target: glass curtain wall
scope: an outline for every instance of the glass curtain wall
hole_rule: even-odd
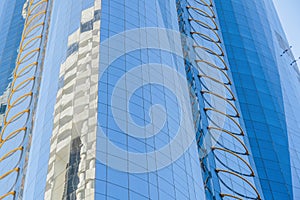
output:
[[[297,65],[292,61],[296,60],[292,54],[272,1],[271,0],[257,1],[227,1],[215,0],[224,41],[232,69],[233,78],[236,84],[236,88],[251,147],[264,195],[266,199],[299,199],[299,148],[295,144],[299,142],[299,131],[295,131],[299,128],[299,102],[299,71]]]
[[[172,0],[102,0],[101,26],[100,35],[101,44],[100,51],[100,70],[99,74],[97,151],[96,170],[96,199],[103,199],[108,198],[117,199],[204,199],[203,185],[200,170],[189,98],[189,94],[185,77],[185,69],[181,46],[179,30],[177,19],[176,2]]]
[[[43,198],[48,199],[108,199],[204,199],[203,185],[201,176],[194,128],[190,106],[184,62],[178,29],[176,1],[169,1],[95,0],[53,1],[47,46],[40,88],[40,98],[37,106],[36,121],[33,131],[32,146],[29,162],[31,180],[26,179],[24,193],[27,199]]]

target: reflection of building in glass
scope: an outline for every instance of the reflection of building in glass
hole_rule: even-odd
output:
[[[66,171],[65,179],[67,182],[65,185],[63,199],[76,199],[76,190],[78,189],[79,179],[78,175],[78,171],[80,160],[80,154],[81,142],[79,137],[78,137],[74,139],[73,138],[70,150],[70,156],[69,161],[66,167],[67,170]]]
[[[49,169],[47,179],[47,184],[46,199],[85,199],[94,197],[95,165],[96,127],[97,83],[97,78],[99,47],[99,33],[100,29],[99,12],[99,6],[96,5],[82,11],[80,24],[80,28],[78,29],[68,37],[68,48],[66,54],[66,59],[60,68],[58,89],[54,115],[54,124],[51,142],[49,164]]]
[[[300,112],[300,89],[299,84],[300,74],[296,64],[290,65],[294,59],[271,0],[254,1],[188,0],[67,0],[60,1],[46,0],[9,1],[0,1],[0,40],[0,75],[0,199],[61,199],[65,200],[86,199],[164,199],[199,199],[218,200],[241,199],[300,199]]]

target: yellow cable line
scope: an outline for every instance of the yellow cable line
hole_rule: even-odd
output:
[[[201,85],[206,89],[201,91],[203,98],[210,107],[204,108],[206,115],[213,124],[207,127],[210,134],[213,138],[213,133],[210,132],[214,130],[228,135],[235,139],[244,148],[244,152],[237,152],[231,149],[224,147],[218,140],[217,143],[222,147],[213,146],[211,148],[214,153],[218,151],[228,153],[235,157],[243,163],[249,168],[250,172],[249,174],[244,173],[239,171],[235,171],[227,166],[224,166],[228,169],[217,169],[215,170],[217,174],[221,173],[225,173],[233,175],[243,181],[252,188],[256,195],[255,199],[261,199],[261,198],[255,186],[248,180],[243,177],[255,177],[254,171],[248,161],[240,155],[248,156],[250,152],[240,137],[244,137],[244,132],[239,122],[240,114],[234,103],[236,99],[235,96],[230,87],[232,83],[227,73],[228,67],[224,59],[224,52],[221,46],[221,38],[217,32],[218,28],[217,22],[215,20],[216,16],[213,8],[213,4],[211,0],[209,0],[209,3],[203,0],[195,0],[199,7],[192,6],[190,5],[186,6],[190,15],[189,20],[190,22],[194,22],[209,31],[216,36],[217,40],[213,39],[209,34],[199,31],[191,24],[193,30],[191,34],[196,42],[197,41],[193,36],[198,35],[206,41],[210,43],[220,51],[218,54],[209,44],[209,47],[197,44],[193,46],[197,55],[197,48],[200,48],[213,56],[219,60],[223,66],[219,66],[208,61],[202,58],[195,60],[199,73],[198,75]],[[222,127],[217,126],[217,124],[210,119],[208,112],[213,112],[222,115],[235,125],[239,132],[237,133],[227,130]],[[228,114],[213,107],[210,104],[206,99],[205,94],[210,96],[210,98],[217,98],[224,101],[234,110],[235,114]],[[198,64],[205,64],[209,67],[218,70],[226,77],[227,81],[221,80],[202,73],[202,71]],[[213,88],[208,88],[205,84],[205,80],[209,80],[221,85],[227,90],[231,97],[227,97],[222,95],[217,92],[213,91]],[[235,191],[234,188],[228,188],[236,195],[220,193],[220,197],[230,197],[236,199],[248,198],[252,199],[251,197],[247,197]],[[205,21],[201,20],[204,16],[207,19],[214,25],[212,26]],[[210,14],[200,8],[206,8],[212,13]],[[194,18],[197,17],[195,13],[199,14],[199,18]],[[224,183],[221,177],[219,176],[220,181]],[[214,154],[217,160],[218,159],[215,153]]]
[[[48,0],[41,0],[35,3],[31,0],[29,4],[19,48],[19,52],[17,57],[15,71],[14,69],[13,79],[7,105],[8,105],[4,118],[4,126],[0,134],[0,149],[7,141],[11,140],[22,133],[23,135],[23,139],[19,146],[14,147],[0,158],[0,163],[4,161],[18,152],[21,152],[20,155],[21,156],[24,148],[22,144],[25,138],[27,129],[27,123],[31,112],[30,107],[33,96],[33,92],[32,90],[36,79],[34,75],[32,76],[30,72],[35,72],[38,65],[38,63],[35,56],[39,55],[41,50],[39,46],[42,39],[42,33],[45,22],[44,22],[47,10]],[[14,187],[19,177],[20,168],[18,166],[21,160],[20,156],[16,164],[16,167],[0,175],[0,182],[11,174],[17,173],[16,179],[10,190],[4,194],[0,194],[0,200],[1,200],[9,196],[15,196],[16,194]],[[28,106],[17,113],[12,113],[13,108],[16,108],[22,104],[27,98],[30,98]],[[27,121],[23,124],[16,124],[21,127],[11,130],[6,128],[20,119],[23,120],[25,115]],[[24,89],[29,90],[24,93],[18,93]],[[27,63],[28,61],[34,59],[34,62]],[[11,132],[6,133],[6,129]],[[32,86],[29,89],[28,86]],[[12,116],[8,119],[11,114]],[[27,75],[28,77],[23,77]]]

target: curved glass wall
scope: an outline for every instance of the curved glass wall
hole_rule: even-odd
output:
[[[194,129],[190,107],[184,62],[178,31],[176,5],[175,1],[118,1],[71,0],[67,1],[54,1],[50,21],[50,26],[40,89],[40,98],[37,106],[36,121],[33,131],[32,147],[28,164],[30,178],[25,181],[24,198],[29,199],[43,198],[48,199],[108,199],[204,199],[203,185],[201,176]],[[120,151],[106,150],[108,140]],[[108,66],[108,59],[118,55]]]
[[[299,67],[294,61],[295,59],[291,51],[291,46],[289,46],[275,9],[275,8],[271,0],[266,0],[265,4],[267,8],[267,14],[270,25],[273,29],[272,33],[274,52],[276,60],[277,65],[279,70],[280,80],[282,91],[282,95],[284,106],[284,110],[287,129],[289,145],[290,167],[291,165],[292,184],[293,196],[290,197],[293,199],[300,199],[300,176],[299,172],[300,168],[300,149],[298,145],[300,141],[299,127],[300,123],[300,113],[296,111],[300,110],[299,99],[300,101],[300,89],[299,85],[300,81],[300,76]]]
[[[299,133],[296,131],[299,126],[299,117],[295,110],[299,110],[299,71],[295,63],[293,63],[294,58],[291,52],[280,23],[273,4],[271,0],[257,1],[227,1],[215,0],[225,44],[232,70],[237,92],[245,122],[251,147],[264,195],[266,199],[299,199],[299,149],[295,145],[299,140]]]
[[[222,37],[219,26],[217,13],[215,9],[214,2],[209,0],[191,1],[186,1],[177,1],[180,27],[184,34],[193,39],[193,45],[186,42],[184,48],[186,52],[186,68],[188,80],[191,88],[193,103],[198,105],[198,113],[194,112],[194,121],[199,124],[197,132],[197,137],[204,184],[205,184],[206,199],[224,199],[228,198],[245,199],[263,199],[259,183],[257,178],[252,156],[248,146],[247,134],[244,129],[242,117],[239,110],[239,105],[235,93],[233,81],[231,77],[231,67],[228,63]]]
[[[204,195],[194,131],[194,127],[192,123],[189,96],[185,74],[184,60],[181,48],[179,29],[177,19],[176,4],[174,0],[163,1],[157,0],[153,1],[141,0],[102,0],[102,6],[100,38],[101,42],[100,53],[100,62],[98,104],[98,117],[96,175],[96,199],[205,199]]]
[[[300,109],[297,103],[300,93],[298,85],[300,76],[271,1],[169,0],[68,0],[61,1],[41,0],[8,1],[0,1],[0,39],[4,41],[0,46],[0,198],[47,199],[259,199],[298,199],[300,194],[299,161],[300,151],[297,145],[300,138],[298,133],[300,116],[295,110]]]

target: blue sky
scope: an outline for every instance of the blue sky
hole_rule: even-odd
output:
[[[276,8],[278,12],[280,19],[286,34],[289,42],[289,44],[293,46],[292,50],[296,58],[300,57],[300,0],[273,0]],[[300,61],[299,60],[298,63],[298,67],[300,63]]]

